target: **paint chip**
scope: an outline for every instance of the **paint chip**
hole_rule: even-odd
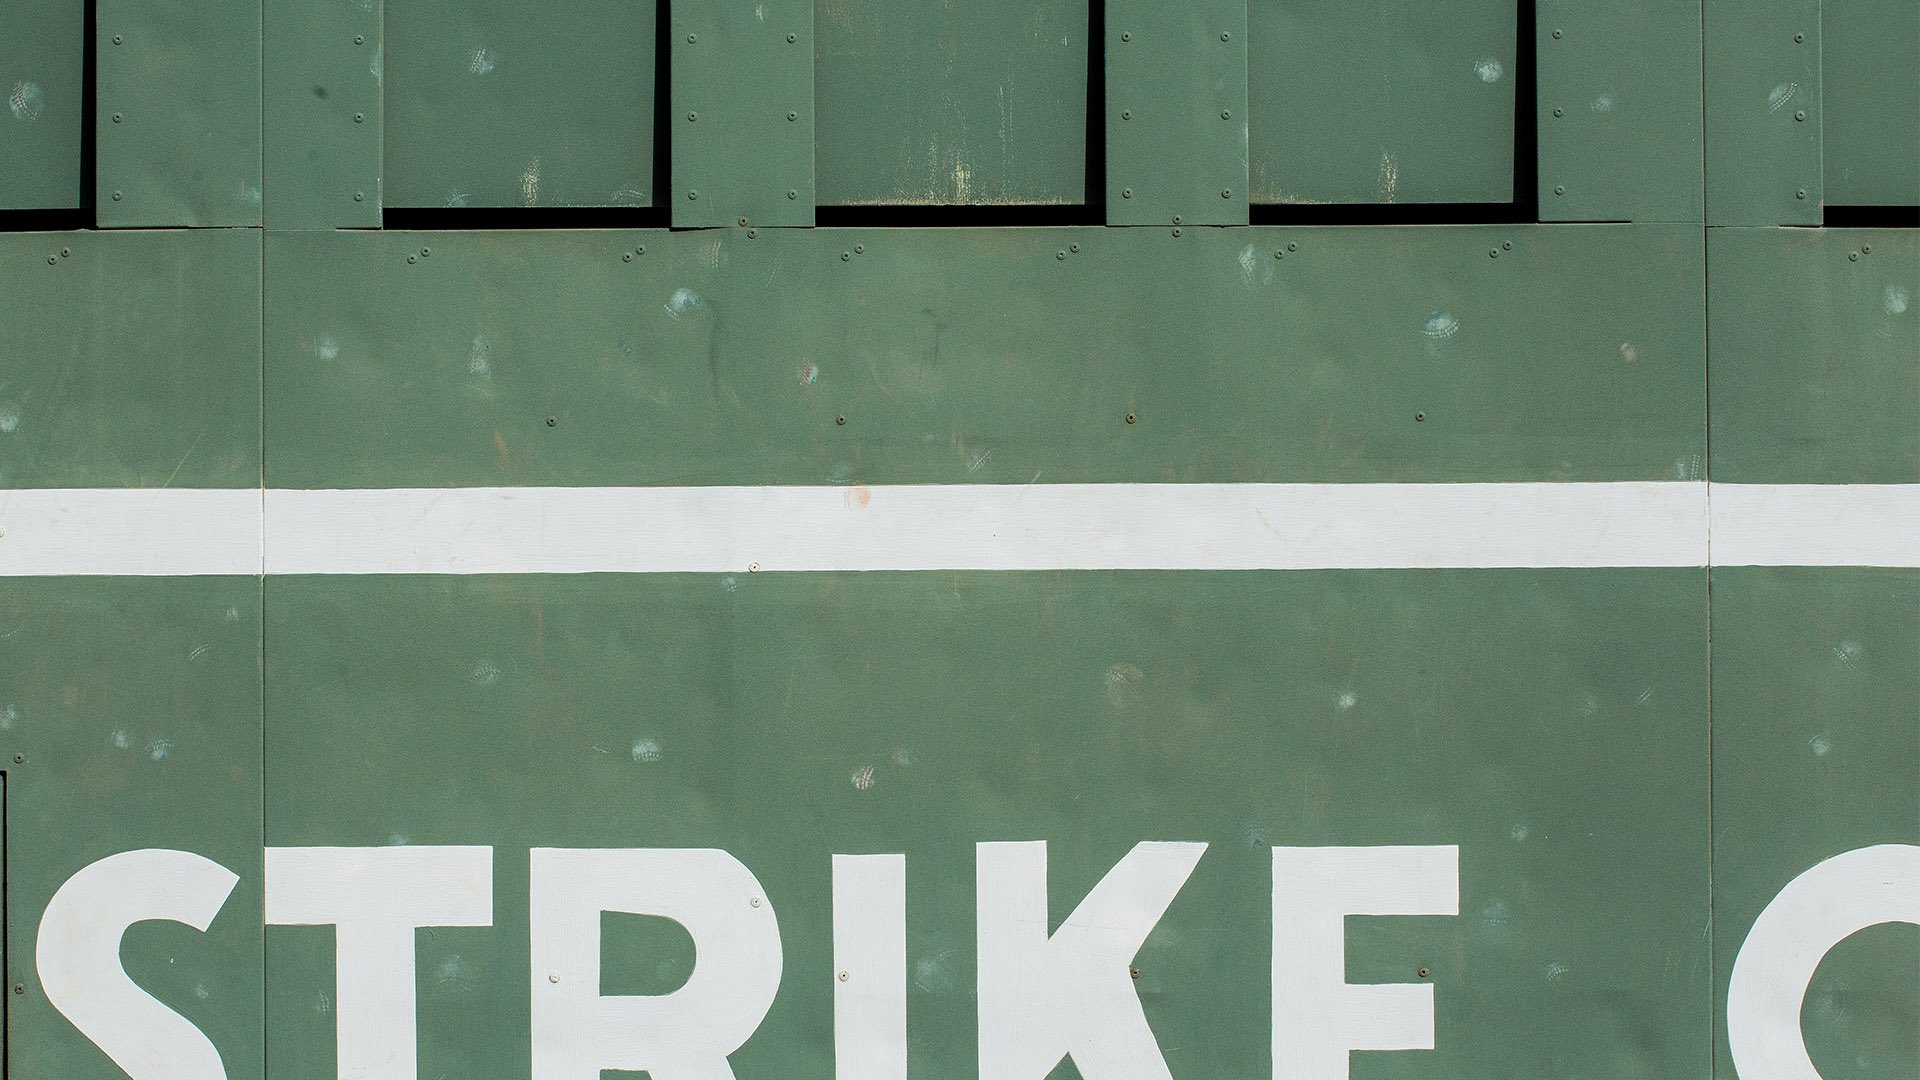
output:
[[[27,122],[38,120],[45,111],[45,96],[43,88],[37,82],[27,81],[19,81],[14,84],[9,95],[9,104],[10,110],[15,119]]]
[[[1500,80],[1504,73],[1504,68],[1498,59],[1490,58],[1484,58],[1474,63],[1474,71],[1481,81],[1491,84]]]

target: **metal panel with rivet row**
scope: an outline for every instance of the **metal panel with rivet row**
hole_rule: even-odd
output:
[[[834,0],[817,5],[816,81],[818,198],[821,205],[1050,205],[1086,203],[1090,0]]]
[[[1249,9],[1249,102],[1253,200],[1257,203],[1505,203],[1513,199],[1517,12],[1515,0],[1475,0],[1438,5],[1401,1],[1362,5],[1329,0],[1252,0]]]
[[[1536,6],[1538,162],[1538,205],[1542,221],[1703,221],[1704,203],[1701,152],[1701,9],[1697,3],[1668,0],[1630,0],[1602,5],[1546,0]]]
[[[1836,0],[1821,7],[1824,189],[1827,203],[1841,205],[1920,206],[1920,76],[1920,4],[1910,0]]]
[[[1248,18],[1245,0],[1206,0],[1198,3],[1170,5],[1144,0],[1119,0],[1106,6],[1106,199],[1109,225],[1230,225],[1248,222]]]
[[[761,225],[811,226],[816,202],[814,143],[814,13],[812,0],[764,0],[751,8],[725,0],[684,0],[672,7],[671,101],[672,221],[677,226]]]
[[[383,2],[318,4],[302,0],[268,0],[264,13],[265,221],[269,228],[377,228],[381,222]]]
[[[96,218],[101,227],[212,227],[257,226],[262,222],[262,161],[261,4],[227,0],[162,5],[134,0],[99,0],[97,7]]]
[[[385,98],[384,205],[397,208],[636,207],[655,203],[657,13],[653,0],[570,0],[563,4],[532,4],[515,0],[412,0],[387,6],[383,63]]]
[[[82,206],[82,153],[84,84],[84,10],[77,4],[49,5],[20,0],[0,0],[0,91],[6,92],[7,110],[0,118],[0,209],[70,209]]]
[[[1821,0],[1785,0],[1760,6],[1742,0],[1704,0],[1706,221],[1713,225],[1818,225],[1823,207]]]

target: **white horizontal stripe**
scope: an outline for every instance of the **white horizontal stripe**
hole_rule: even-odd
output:
[[[1713,484],[1710,497],[1711,559],[1716,566],[1855,566],[1920,567],[1920,485],[1773,485]]]
[[[62,575],[182,576],[259,573],[262,559],[262,492],[258,489],[21,489],[0,491],[0,577]]]
[[[547,488],[268,491],[268,573],[500,573],[826,571],[840,570],[1277,569],[1648,566],[1703,565],[1705,554],[1705,490],[1702,484],[1628,483],[1620,484],[1216,484],[834,487]]]
[[[872,487],[524,488],[280,490],[150,490],[36,489],[0,493],[0,575],[631,573],[851,570],[1304,569],[1702,566],[1715,565],[1920,566],[1920,485],[1852,486],[1717,485],[1664,483],[927,485]]]

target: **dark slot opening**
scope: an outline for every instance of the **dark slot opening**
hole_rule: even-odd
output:
[[[88,0],[83,6],[83,35],[81,121],[82,130],[78,205],[85,222],[77,228],[89,227],[95,223],[97,167],[96,137],[98,65],[97,0]]]
[[[1823,208],[1823,228],[1920,228],[1920,206],[1840,206],[1828,205]]]

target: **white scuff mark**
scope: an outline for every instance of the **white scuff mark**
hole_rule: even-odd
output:
[[[110,735],[111,743],[116,749],[125,750],[131,747],[133,739],[132,733],[124,729],[117,729]]]
[[[1840,665],[1850,671],[1857,673],[1865,673],[1860,663],[1864,651],[1862,646],[1857,642],[1851,641],[1842,641],[1832,649],[1832,654]]]
[[[1571,966],[1564,962],[1556,960],[1548,963],[1545,968],[1545,975],[1548,980],[1554,982],[1561,981],[1572,972]]]
[[[496,69],[496,58],[492,51],[484,45],[472,51],[468,65],[470,73],[476,76],[486,76]]]
[[[1795,96],[1799,89],[1798,84],[1793,82],[1788,82],[1777,85],[1768,95],[1768,114],[1776,113],[1789,101]]]
[[[1109,667],[1105,674],[1105,694],[1110,704],[1117,708],[1126,709],[1137,703],[1142,693],[1140,688],[1145,676],[1141,669],[1129,663],[1117,662]]]
[[[472,376],[485,376],[491,373],[492,350],[490,341],[486,333],[477,333],[473,339],[469,354],[468,371]]]
[[[1678,481],[1696,481],[1704,479],[1705,467],[1702,455],[1696,453],[1688,457],[1676,460],[1674,470],[1674,478]]]
[[[157,762],[165,760],[171,752],[173,745],[170,741],[163,739],[156,739],[148,744],[146,751],[151,760]]]
[[[188,660],[196,664],[203,663],[210,654],[211,650],[211,646],[204,644],[197,644],[188,654]]]
[[[204,1001],[210,999],[210,991],[205,984],[196,984],[192,990],[197,1000]]]
[[[1523,842],[1528,839],[1530,832],[1529,827],[1523,823],[1516,823],[1510,828],[1509,833],[1512,840],[1516,842]]]
[[[798,374],[800,385],[805,386],[814,385],[819,375],[819,370],[813,363],[804,361],[799,366]]]
[[[1639,356],[1639,352],[1637,346],[1630,342],[1623,342],[1620,347],[1620,354],[1624,362],[1631,364],[1636,363]]]
[[[1499,60],[1492,58],[1484,58],[1474,63],[1474,70],[1476,74],[1483,82],[1491,84],[1500,80],[1504,73],[1504,68]]]
[[[976,473],[985,465],[992,455],[992,449],[977,452],[969,457],[967,468],[968,473]]]
[[[701,299],[692,291],[684,287],[674,290],[664,307],[669,317],[678,318],[696,313],[701,305]]]
[[[951,993],[958,989],[959,983],[956,972],[955,955],[952,950],[944,950],[934,955],[921,958],[915,962],[914,979],[915,985],[925,992],[937,994]]]
[[[914,756],[911,750],[905,747],[896,747],[891,751],[890,758],[892,764],[898,767],[910,766],[914,760]]]
[[[636,188],[622,188],[611,193],[610,201],[616,205],[646,205],[649,201],[644,191]]]
[[[1379,191],[1382,201],[1389,203],[1394,202],[1397,190],[1398,172],[1397,164],[1388,151],[1383,148],[1379,173]]]
[[[1350,691],[1340,693],[1336,699],[1336,707],[1343,712],[1352,709],[1357,703],[1357,695]]]
[[[15,83],[11,89],[9,96],[9,104],[10,110],[15,119],[27,122],[37,121],[43,114],[45,109],[45,96],[43,88],[36,82],[23,80]]]
[[[735,593],[739,591],[740,585],[735,575],[728,574],[721,577],[721,586],[726,593]]]
[[[851,777],[852,786],[857,790],[862,791],[870,790],[874,784],[875,770],[872,765],[862,767],[854,772]]]
[[[484,687],[489,687],[497,684],[502,679],[502,672],[495,664],[485,661],[480,661],[470,672],[469,679],[475,686]]]
[[[337,360],[341,354],[341,347],[337,339],[330,336],[323,336],[315,340],[314,347],[314,355],[323,362],[330,362]]]
[[[0,730],[10,730],[14,727],[19,715],[16,705],[10,703],[0,709]]]
[[[395,847],[407,846],[410,842],[410,837],[404,833],[394,832],[389,835],[386,841],[386,846]]]
[[[1830,736],[1823,732],[1812,737],[1808,744],[1811,751],[1816,757],[1824,757],[1832,750],[1832,742]]]
[[[1512,908],[1510,903],[1503,899],[1495,899],[1484,908],[1481,914],[1481,922],[1487,927],[1497,929],[1504,929],[1512,923]]]
[[[539,158],[533,158],[523,172],[521,189],[524,205],[528,207],[538,206],[541,166]]]
[[[764,4],[757,4],[755,8],[756,19],[763,24],[766,20],[766,9]]]
[[[383,82],[383,42],[376,42],[369,64],[369,71],[377,86]]]
[[[631,749],[631,759],[637,763],[655,763],[661,760],[663,753],[662,745],[655,738],[643,737],[633,742]]]
[[[970,169],[965,162],[956,158],[954,166],[954,186],[956,202],[965,203],[969,202],[971,173]]]
[[[1606,113],[1612,111],[1615,107],[1617,102],[1613,91],[1609,89],[1596,96],[1590,107],[1594,113]]]
[[[1260,259],[1255,245],[1247,244],[1240,253],[1237,260],[1240,266],[1245,284],[1250,288],[1255,287],[1257,270],[1266,266],[1265,261]]]
[[[18,429],[21,418],[18,407],[11,404],[0,404],[0,434],[12,434]]]
[[[251,205],[259,205],[262,201],[262,188],[257,184],[242,182],[239,187],[238,196],[241,202]]]
[[[443,204],[446,208],[459,208],[468,206],[469,194],[455,189],[449,189]]]
[[[225,611],[223,617],[226,622],[230,624],[239,622],[239,610],[237,606],[230,605]]]
[[[1883,309],[1889,316],[1896,316],[1905,314],[1909,308],[1910,297],[1906,290],[1896,286],[1888,286],[1885,290],[1883,296]]]
[[[1437,342],[1452,338],[1459,332],[1460,327],[1458,321],[1446,310],[1434,310],[1427,315],[1422,328],[1423,335],[1429,339]]]

